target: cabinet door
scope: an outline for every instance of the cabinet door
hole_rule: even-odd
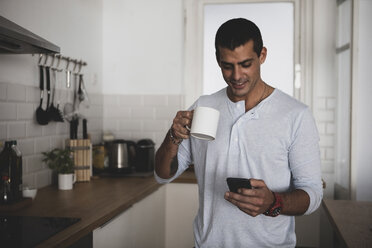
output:
[[[133,233],[133,241],[134,247],[139,248],[164,248],[165,238],[165,188],[163,185],[160,189],[134,205],[132,209]]]
[[[127,247],[133,247],[132,228],[132,218],[133,208],[130,208],[113,219],[93,231],[93,248],[106,248]]]
[[[163,186],[161,188],[137,203],[104,225],[98,228],[93,231],[93,247],[96,248],[114,248],[118,247],[133,248],[141,247],[142,248],[164,248],[165,230],[165,190]]]
[[[194,246],[193,223],[195,216],[196,216],[199,204],[198,203],[198,188],[197,184],[183,183],[171,183],[166,186],[166,226],[165,247],[168,248],[190,248]]]

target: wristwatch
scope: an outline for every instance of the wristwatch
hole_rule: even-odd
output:
[[[281,212],[283,206],[283,202],[281,197],[278,193],[274,193],[273,191],[274,199],[274,201],[267,211],[264,212],[264,215],[274,217],[278,216]]]
[[[174,136],[173,132],[173,128],[170,128],[169,131],[169,135],[171,140],[173,144],[178,145],[180,145],[182,143],[183,139],[178,139]]]

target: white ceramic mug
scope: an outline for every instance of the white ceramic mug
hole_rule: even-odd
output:
[[[76,178],[74,173],[70,174],[58,174],[58,188],[61,190],[69,190],[73,189],[73,185],[76,181]]]
[[[219,116],[220,114],[218,110],[208,107],[198,107],[194,110],[192,124],[190,132],[191,136],[192,136],[199,139],[208,140],[214,140],[216,137],[217,129],[219,120]]]

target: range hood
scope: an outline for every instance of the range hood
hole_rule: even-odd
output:
[[[1,16],[0,17],[0,53],[13,54],[38,54],[42,53],[45,54],[56,53],[60,53],[60,48],[54,44],[38,36]]]

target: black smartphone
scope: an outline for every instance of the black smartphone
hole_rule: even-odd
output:
[[[233,192],[237,193],[238,189],[241,188],[245,188],[250,189],[252,188],[250,182],[250,180],[245,178],[238,178],[228,177],[227,179],[226,177],[227,184],[229,188],[230,191]]]

